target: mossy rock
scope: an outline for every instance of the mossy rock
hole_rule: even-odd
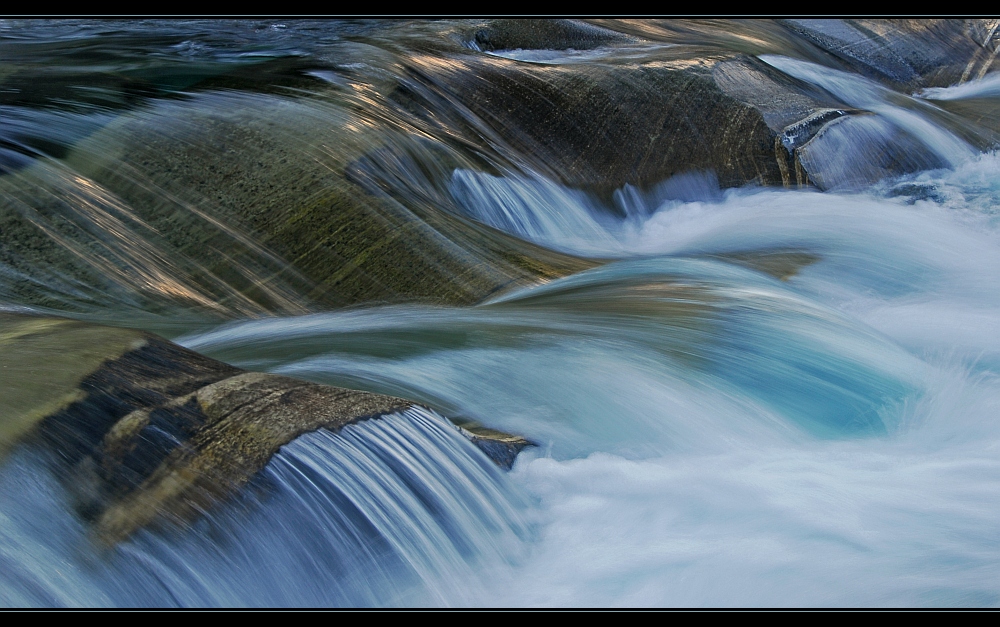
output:
[[[88,292],[87,302],[100,301],[101,292],[150,312],[184,307],[226,317],[289,314],[361,304],[400,302],[471,304],[499,291],[594,265],[546,250],[462,219],[436,216],[444,211],[431,205],[408,206],[346,177],[347,167],[391,140],[405,143],[408,137],[371,125],[339,97],[291,98],[268,94],[205,93],[187,100],[160,102],[150,109],[124,115],[73,148],[62,163],[44,162],[10,177],[0,177],[0,216],[8,242],[0,259],[29,277],[51,274],[62,289],[45,290],[43,286],[13,284],[15,302],[75,311],[64,294]],[[101,220],[115,222],[114,230],[95,228]]]
[[[13,445],[33,430],[40,421],[82,399],[85,395],[79,387],[83,379],[107,360],[117,358],[144,345],[147,338],[139,332],[101,327],[59,318],[44,318],[0,312],[0,369],[4,386],[0,398],[0,456],[6,454]]]
[[[246,484],[282,446],[303,433],[323,428],[335,431],[351,423],[413,406],[404,399],[311,383],[275,375],[247,372],[190,351],[150,333],[99,326],[69,320],[3,313],[0,318],[1,363],[5,384],[0,403],[0,444],[4,453],[19,442],[31,442],[50,452],[56,472],[72,497],[76,511],[90,523],[97,540],[112,545],[151,523],[184,522]]]

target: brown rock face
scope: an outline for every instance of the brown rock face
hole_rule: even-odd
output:
[[[774,133],[758,110],[722,92],[708,75],[691,69],[677,69],[684,64],[652,63],[636,65],[569,64],[547,66],[479,56],[450,60],[445,64],[429,58],[412,59],[416,82],[396,97],[409,100],[417,112],[436,96],[459,104],[481,120],[517,153],[531,156],[533,164],[568,185],[607,194],[627,183],[645,187],[682,172],[714,170],[723,188],[753,183],[767,185],[783,183],[775,156]]]
[[[108,544],[122,540],[141,527],[157,521],[184,522],[245,484],[281,446],[306,432],[324,428],[336,431],[348,424],[410,407],[412,403],[403,399],[311,383],[275,375],[247,372],[201,355],[146,332],[117,329],[58,319],[5,314],[0,317],[0,339],[5,379],[1,400],[4,450],[25,437],[51,450],[79,514],[91,522],[97,539]]]

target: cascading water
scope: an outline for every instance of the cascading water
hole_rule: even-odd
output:
[[[101,553],[94,550],[81,527],[69,519],[57,497],[35,498],[60,492],[37,468],[42,461],[28,454],[11,461],[0,480],[6,508],[1,551],[5,575],[2,602],[8,606],[62,605],[79,606],[295,606],[432,605],[473,602],[486,586],[488,573],[519,562],[532,535],[524,509],[526,502],[520,490],[446,421],[429,410],[413,409],[402,414],[347,427],[337,435],[324,430],[305,435],[281,451],[252,485],[245,498],[200,521],[195,529],[144,534],[124,546]]]
[[[715,172],[685,171],[643,188],[627,184],[605,194],[568,185],[489,135],[470,157],[464,127],[446,116],[417,119],[404,105],[392,116],[378,85],[404,57],[438,25],[402,25],[394,40],[367,23],[273,29],[278,43],[240,43],[215,34],[194,57],[241,64],[255,45],[329,64],[310,71],[334,91],[260,96],[362,136],[379,123],[438,144],[432,157],[403,142],[388,147],[426,160],[381,157],[382,171],[358,156],[340,168],[435,228],[470,220],[548,249],[600,260],[597,267],[499,291],[471,306],[401,303],[323,311],[316,288],[249,233],[267,220],[265,211],[238,226],[213,205],[171,195],[163,201],[181,224],[203,224],[218,252],[258,261],[229,276],[212,273],[194,259],[199,252],[130,213],[139,202],[71,178],[73,164],[10,160],[4,197],[49,226],[51,240],[88,264],[84,273],[0,257],[0,306],[73,315],[168,333],[184,346],[239,367],[404,397],[428,406],[301,437],[283,448],[239,495],[187,527],[150,528],[113,548],[97,549],[69,507],[44,446],[22,445],[0,466],[0,604],[11,606],[986,606],[1000,605],[997,492],[1000,481],[1000,224],[1000,155],[969,140],[977,125],[934,103],[997,98],[995,75],[910,96],[773,42],[759,58],[769,66],[865,112],[833,119],[800,150],[801,164],[826,191],[752,186],[723,190]],[[523,450],[509,474],[498,469],[441,416],[523,435],[537,445]],[[490,55],[539,66],[614,62],[616,52],[591,46],[599,52],[501,50]],[[337,148],[296,129],[287,138],[318,164]],[[886,177],[872,156],[873,147],[912,153],[902,172]],[[42,172],[59,180],[43,186],[58,197],[44,217],[29,198]],[[166,128],[179,123],[155,117],[197,106],[154,98],[149,120]],[[672,63],[679,43],[620,51]],[[142,188],[160,194],[169,183],[129,171]],[[252,100],[219,90],[186,98]],[[92,272],[103,273],[108,289],[85,283]],[[628,36],[656,34],[631,23]],[[376,110],[369,118],[352,116],[365,105]]]

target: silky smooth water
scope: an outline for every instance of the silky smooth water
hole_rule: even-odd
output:
[[[901,131],[924,147],[928,168],[905,176],[821,190],[721,189],[712,172],[689,172],[642,191],[627,185],[605,200],[549,179],[526,165],[487,173],[459,166],[434,191],[455,213],[553,249],[608,260],[591,270],[506,293],[472,307],[399,305],[319,312],[282,283],[287,314],[253,318],[222,281],[168,307],[134,287],[138,279],[189,290],[192,269],[140,223],[128,219],[128,205],[81,185],[52,164],[62,205],[86,236],[65,243],[105,242],[105,249],[79,248],[84,261],[135,266],[105,293],[46,267],[25,278],[0,265],[0,307],[25,307],[3,286],[28,279],[59,296],[46,311],[161,330],[190,348],[241,367],[402,396],[430,407],[299,438],[282,450],[240,496],[188,528],[150,528],[114,549],[96,550],[68,506],[42,449],[20,448],[0,468],[0,605],[18,606],[995,606],[1000,600],[1000,154],[974,147],[933,99],[996,98],[995,79],[914,95],[899,94],[841,70],[784,55],[762,60],[872,112],[865,135],[867,142],[894,142]],[[213,34],[202,25],[162,27],[160,48],[202,60],[206,69],[262,54],[333,58],[351,37],[369,36],[388,49],[406,48],[432,28],[416,24],[390,46],[370,23],[323,26],[233,23]],[[442,416],[521,434],[533,442],[507,474],[496,468]],[[602,54],[523,52],[507,55],[530,63],[591,62]],[[56,22],[46,37],[87,40],[91,31]],[[258,244],[219,221],[217,226],[250,257]],[[280,270],[280,261],[262,257],[251,278]],[[814,153],[813,158],[851,164],[852,154]],[[321,120],[326,106],[302,105]],[[334,83],[348,75],[325,69]]]

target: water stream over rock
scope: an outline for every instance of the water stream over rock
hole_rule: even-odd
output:
[[[995,606],[1000,603],[1000,457],[1000,91],[997,80],[997,20],[865,20],[0,20],[0,605],[11,607]]]

